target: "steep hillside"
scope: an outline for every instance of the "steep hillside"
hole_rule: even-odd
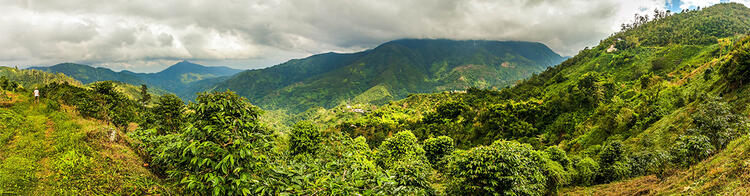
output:
[[[364,136],[372,147],[377,146],[396,133],[409,130],[418,138],[427,139],[445,135],[454,139],[458,148],[470,150],[477,149],[476,145],[487,146],[499,140],[514,140],[528,144],[541,151],[553,147],[563,149],[570,158],[566,171],[559,182],[579,186],[608,183],[636,176],[655,174],[680,177],[668,171],[682,171],[706,158],[729,155],[736,149],[725,149],[730,142],[750,132],[749,124],[750,82],[750,38],[746,33],[750,32],[750,9],[738,3],[729,3],[672,15],[662,14],[651,21],[634,24],[560,64],[507,89],[495,90],[470,89],[466,92],[431,94],[419,94],[379,107],[364,105],[349,105],[326,110],[307,112],[307,118],[327,126],[330,131],[348,133],[351,137]],[[736,185],[717,185],[708,188],[690,189],[699,192],[718,193]],[[669,36],[668,31],[693,32],[692,37]],[[717,171],[713,175],[745,175],[733,171]],[[694,183],[702,183],[701,179],[695,179]]]
[[[116,72],[106,68],[96,68],[86,65],[67,63],[63,63],[48,67],[32,67],[28,69],[40,70],[53,73],[61,73],[74,78],[86,84],[101,81],[118,81],[128,84],[140,86],[141,84],[145,84],[149,86],[153,89],[162,89],[173,93],[183,97],[194,97],[194,91],[191,90],[194,84],[206,83],[213,84],[221,80],[216,80],[242,71],[225,67],[210,67],[192,63],[187,61],[183,61],[169,67],[162,71],[155,73],[137,73],[126,71]],[[199,88],[208,85],[198,85]]]
[[[146,163],[128,145],[129,138],[123,134],[126,130],[120,130],[105,121],[82,117],[78,108],[62,104],[55,99],[47,99],[50,95],[47,90],[49,84],[61,84],[66,83],[73,86],[81,86],[80,82],[61,74],[52,74],[36,70],[20,70],[2,67],[0,72],[0,149],[0,194],[21,195],[81,195],[104,194],[171,194],[174,190],[148,169]],[[42,92],[42,98],[38,103],[33,100],[30,87],[38,87]],[[128,88],[125,84],[120,86]]]
[[[732,142],[721,152],[689,168],[682,170],[673,171],[673,174],[660,178],[656,175],[649,175],[619,182],[588,187],[575,187],[562,190],[562,195],[686,195],[746,195],[750,194],[750,163],[750,138],[746,135]]]
[[[64,83],[68,83],[74,85],[80,85],[80,82],[72,78],[66,76],[62,74],[50,74],[47,72],[36,70],[22,70],[13,68],[5,67],[0,66],[0,78],[4,78],[7,80],[16,82],[20,84],[22,88],[32,89],[35,87],[39,87],[42,85],[54,82]]]
[[[388,42],[370,50],[348,54],[328,53],[295,60],[264,69],[246,71],[236,75],[217,85],[216,90],[229,89],[237,92],[259,106],[271,109],[285,109],[295,112],[300,112],[316,106],[330,108],[345,102],[356,102],[382,104],[390,100],[403,98],[410,93],[430,92],[454,90],[464,90],[469,87],[494,88],[508,86],[523,78],[540,71],[564,59],[541,43],[488,41],[420,40],[407,39]]]

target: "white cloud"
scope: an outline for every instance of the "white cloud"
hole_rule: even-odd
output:
[[[348,0],[344,1],[324,0],[268,0],[234,1],[200,0],[179,1],[175,0],[106,0],[0,0],[0,44],[5,48],[0,54],[0,64],[24,65],[53,64],[64,62],[80,62],[120,69],[155,71],[174,61],[185,59],[211,64],[228,64],[245,68],[267,66],[286,60],[329,51],[350,52],[370,48],[387,41],[402,38],[430,38],[516,40],[543,42],[562,55],[573,55],[583,47],[595,45],[601,39],[618,30],[620,24],[629,21],[634,13],[650,13],[654,8],[664,8],[665,0],[557,0],[553,1],[535,0],[418,0],[414,1],[392,0]]]
[[[680,9],[692,9],[697,7],[701,7],[704,8],[709,6],[712,5],[720,3],[720,0],[681,0],[680,3],[681,1]]]
[[[730,0],[730,2],[733,2],[740,3],[748,7],[750,7],[750,0]]]

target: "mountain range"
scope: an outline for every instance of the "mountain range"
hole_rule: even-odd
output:
[[[215,81],[220,81],[221,78],[235,74],[242,70],[225,67],[214,67],[204,66],[186,61],[182,61],[173,65],[162,71],[155,73],[136,73],[126,70],[116,72],[111,69],[71,63],[63,63],[47,67],[32,67],[28,69],[40,70],[55,73],[61,73],[74,78],[85,84],[101,81],[118,81],[129,84],[136,85],[144,84],[171,92],[178,95],[185,95],[194,86],[201,86],[195,84],[208,83]]]
[[[48,67],[35,67],[29,68],[56,73],[63,73],[86,84],[98,81],[113,80],[135,85],[145,84],[171,92],[186,100],[193,100],[197,92],[232,90],[249,99],[252,103],[267,109],[278,109],[297,113],[316,107],[332,108],[343,103],[363,103],[382,104],[392,100],[403,98],[412,93],[419,93],[464,90],[469,87],[488,88],[500,88],[512,85],[518,81],[558,63],[566,59],[540,43],[513,41],[458,40],[435,39],[403,39],[388,42],[371,49],[354,53],[323,53],[300,59],[296,59],[277,65],[262,69],[242,71],[225,67],[208,67],[184,61],[171,66],[161,72],[153,73],[136,73],[129,71],[116,72],[106,68],[95,68],[87,65],[64,63]]]
[[[295,59],[269,68],[245,71],[235,75],[207,90],[232,90],[249,99],[252,103],[267,109],[282,109],[294,113],[317,107],[331,108],[344,103],[367,103],[380,104],[405,97],[412,93],[417,93],[464,90],[469,87],[488,88],[502,88],[541,71],[564,60],[561,56],[551,50],[545,44],[530,42],[469,40],[461,41],[441,39],[405,39],[387,42],[372,49],[354,53],[328,53],[315,55],[302,59]]]

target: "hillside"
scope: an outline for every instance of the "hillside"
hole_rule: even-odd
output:
[[[435,92],[455,90],[464,90],[469,87],[492,88],[500,88],[514,84],[518,80],[530,76],[560,62],[564,59],[542,44],[526,42],[428,40],[405,39],[388,42],[369,50],[349,54],[329,53],[315,55],[307,58],[294,60],[264,69],[244,71],[218,84],[214,89],[219,90],[228,89],[248,98],[251,102],[267,109],[283,109],[296,113],[315,107],[331,108],[345,102],[352,102],[382,104],[388,101],[402,98],[411,93]]]
[[[0,87],[0,148],[4,149],[0,153],[0,194],[24,195],[135,194],[168,194],[174,191],[170,186],[165,186],[163,181],[146,168],[140,156],[128,146],[127,137],[119,132],[117,128],[104,121],[82,117],[75,107],[61,104],[56,100],[43,98],[51,96],[46,90],[49,83],[65,83],[75,86],[80,86],[80,82],[61,74],[52,74],[36,70],[18,70],[10,68],[0,67],[0,76],[4,78]],[[37,87],[43,90],[43,97],[37,104],[32,100],[30,87]],[[16,85],[20,86],[17,88],[9,88]],[[129,87],[121,85],[124,89]],[[13,85],[7,84],[20,83]]]
[[[569,174],[561,173],[557,182],[574,186],[605,184],[644,175],[665,175],[667,180],[653,182],[665,187],[650,194],[692,192],[710,194],[721,193],[734,187],[742,187],[743,171],[732,165],[721,166],[735,169],[706,171],[718,164],[728,156],[742,156],[742,142],[732,141],[750,132],[749,86],[750,44],[750,9],[738,3],[728,3],[671,15],[664,13],[647,22],[638,22],[602,41],[596,47],[583,49],[579,54],[510,88],[498,90],[470,89],[465,93],[419,94],[380,107],[353,105],[309,113],[310,119],[322,124],[330,130],[348,133],[351,137],[364,136],[372,147],[377,146],[395,133],[411,130],[418,139],[428,139],[444,135],[455,139],[458,148],[472,150],[491,145],[499,140],[513,140],[531,145],[535,149],[546,152],[550,147],[563,149],[570,161],[559,162]],[[639,178],[622,183],[570,190],[582,195],[604,193],[630,188],[645,178]],[[711,173],[704,178],[699,175],[687,180],[681,175],[690,171]],[[365,112],[355,112],[353,108],[363,108]],[[689,32],[690,36],[670,32]],[[677,184],[689,187],[681,191]],[[621,192],[625,194],[640,194],[637,192]]]
[[[162,71],[155,73],[136,73],[128,71],[124,71],[116,72],[106,68],[96,68],[86,65],[67,63],[58,64],[48,67],[32,67],[28,69],[40,70],[53,73],[62,73],[86,84],[88,84],[99,81],[117,81],[138,86],[145,84],[154,89],[162,89],[178,95],[182,97],[194,97],[195,91],[191,90],[194,84],[203,83],[208,83],[213,84],[218,82],[220,78],[232,75],[242,70],[233,69],[226,67],[210,67],[192,63],[187,61],[183,61],[175,64]],[[198,85],[199,88],[207,85]]]

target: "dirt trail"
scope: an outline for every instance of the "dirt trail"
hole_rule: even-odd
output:
[[[46,123],[47,128],[44,133],[44,146],[46,146],[44,156],[39,162],[40,166],[39,170],[37,170],[36,176],[40,181],[41,184],[45,184],[49,183],[49,178],[52,174],[50,166],[50,155],[54,153],[54,148],[52,148],[54,139],[54,122],[48,119]]]

